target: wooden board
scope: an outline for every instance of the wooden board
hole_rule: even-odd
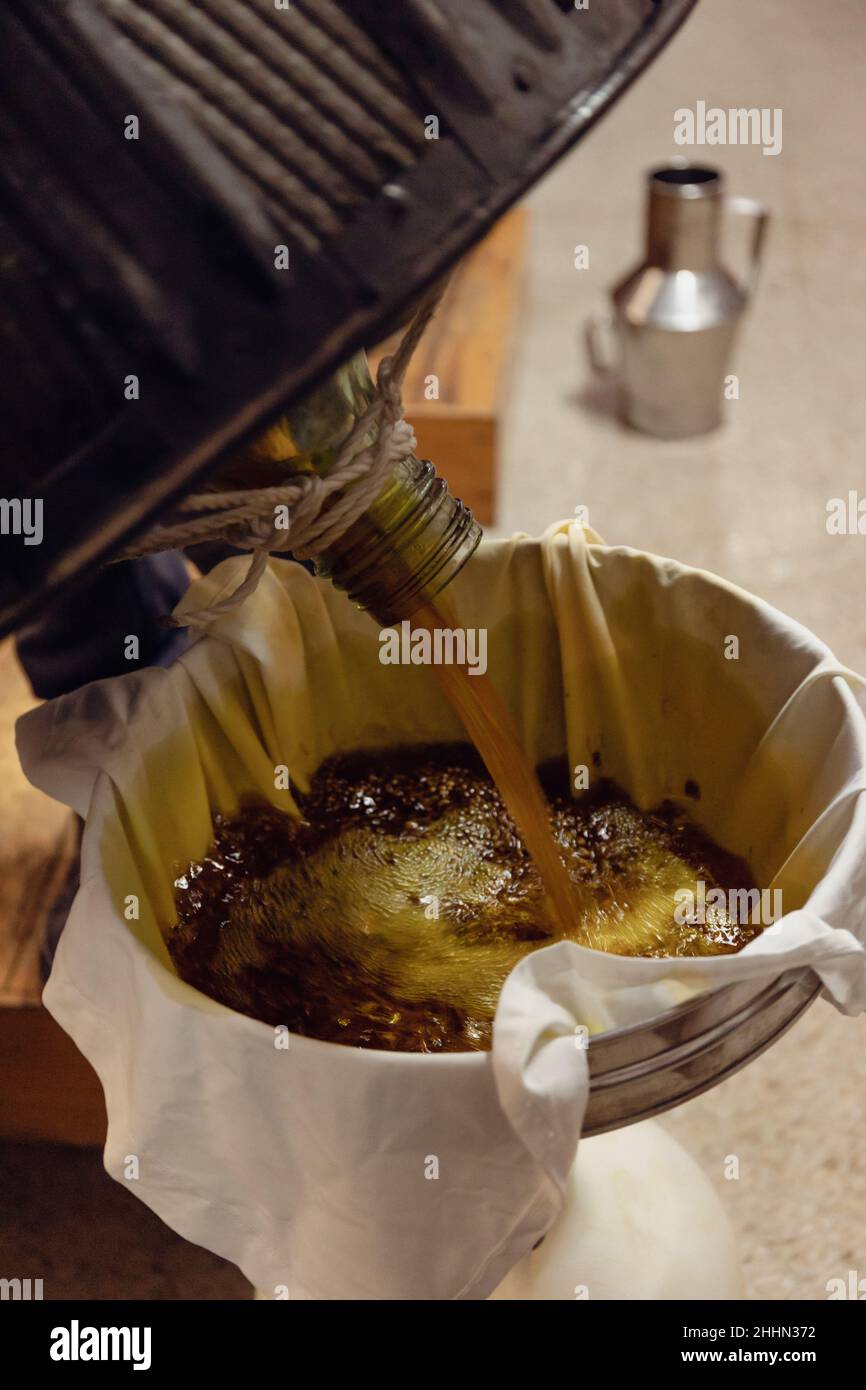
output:
[[[0,1009],[0,1135],[17,1140],[41,1140],[82,1145],[103,1143],[107,1125],[102,1087],[95,1073],[72,1041],[42,1006]]]
[[[41,994],[39,958],[45,909],[77,848],[71,812],[29,785],[21,769],[16,751],[14,729],[17,718],[36,703],[16,659],[13,641],[0,643],[0,1006],[37,1003]]]
[[[77,1143],[100,1143],[104,1137],[105,1117],[101,1086],[88,1063],[39,1002],[42,990],[41,948],[48,910],[78,852],[78,838],[72,813],[29,785],[20,767],[14,741],[15,720],[36,703],[16,659],[13,641],[0,643],[0,1136]]]
[[[508,213],[455,270],[448,290],[409,367],[403,393],[406,419],[415,427],[419,457],[430,459],[448,483],[452,492],[470,506],[482,525],[495,520],[497,463],[517,319],[526,245],[527,213],[520,207]],[[395,348],[399,334],[369,353],[374,370],[382,356]],[[430,391],[438,387],[438,399],[428,399]]]

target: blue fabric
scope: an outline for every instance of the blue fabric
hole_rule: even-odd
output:
[[[37,697],[48,699],[69,692],[88,682],[125,673],[147,665],[167,665],[189,645],[188,633],[165,626],[164,621],[190,583],[185,562],[178,552],[169,552],[104,567],[48,605],[37,620],[18,631],[17,654]],[[127,637],[138,637],[138,659],[126,659]]]

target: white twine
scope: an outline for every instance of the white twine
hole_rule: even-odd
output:
[[[190,519],[156,526],[121,552],[119,560],[216,539],[225,540],[240,549],[253,551],[245,578],[232,592],[208,606],[184,614],[182,619],[170,619],[171,626],[203,628],[241,604],[257,587],[271,553],[289,550],[298,561],[312,558],[331,547],[369,507],[394,469],[418,447],[412,428],[403,418],[401,388],[411,357],[444,292],[443,284],[420,306],[394,354],[383,358],[378,369],[375,395],[341,447],[333,467],[325,478],[309,474],[269,488],[191,494],[178,504],[178,511],[207,513]],[[274,516],[278,507],[287,509],[288,525],[277,527]]]

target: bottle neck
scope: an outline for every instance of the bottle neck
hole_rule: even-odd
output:
[[[483,533],[467,507],[451,495],[445,481],[437,476],[432,464],[410,454],[397,466],[369,507],[331,547],[316,558],[316,569],[386,626],[408,618],[449,584],[476,549]],[[247,450],[227,478],[246,487],[274,485],[289,476],[315,473],[325,477],[337,461],[342,445],[373,397],[374,388],[364,353],[359,353],[307,398],[293,407]]]
[[[385,488],[366,512],[317,563],[317,571],[331,578],[351,599],[388,626],[411,616],[444,589],[476,550],[482,531],[466,506],[451,495],[444,480],[437,476],[432,463],[409,456],[398,466]]]

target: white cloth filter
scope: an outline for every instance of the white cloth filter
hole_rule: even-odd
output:
[[[463,733],[427,669],[381,664],[378,625],[329,586],[294,565],[274,561],[244,608],[223,618],[174,665],[96,683],[27,714],[19,723],[19,751],[30,780],[86,818],[81,883],[45,992],[45,1004],[95,1068],[104,1086],[109,1120],[105,1166],[182,1235],[235,1262],[265,1295],[311,1298],[483,1298],[557,1218],[588,1095],[587,1055],[580,1034],[651,1016],[695,991],[809,964],[838,1008],[851,1014],[866,1007],[866,730],[864,685],[807,631],[757,599],[714,577],[638,551],[602,546],[592,533],[564,522],[537,539],[486,542],[450,590],[462,626],[488,629],[489,672],[513,713],[527,751],[537,761],[561,754],[619,782],[643,808],[683,794],[688,779],[701,789],[690,812],[723,846],[747,858],[760,886],[782,888],[785,917],[735,956],[696,960],[626,960],[563,942],[525,957],[502,989],[491,1054],[387,1054],[292,1037],[287,1051],[275,1046],[275,1030],[197,994],[174,975],[159,929],[173,922],[173,879],[212,842],[212,811],[230,814],[251,790],[288,810],[292,793],[275,789],[274,768],[284,763],[303,790],[322,759],[337,750],[458,739]],[[235,586],[246,561],[229,560],[191,588],[177,611],[211,602]],[[130,1155],[138,1156],[138,1178],[125,1179]],[[132,895],[139,902],[139,920],[127,920]]]

